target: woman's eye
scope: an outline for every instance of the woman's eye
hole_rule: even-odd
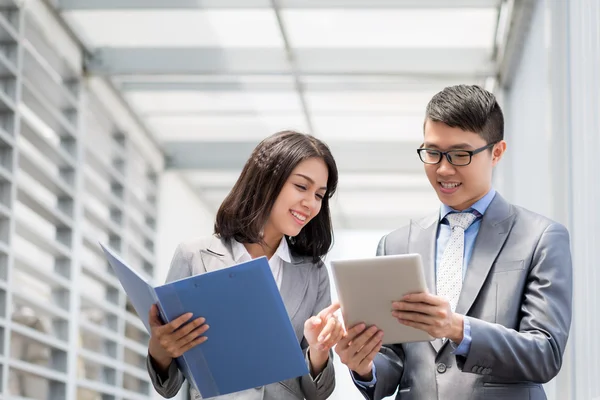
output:
[[[295,186],[299,189],[302,190],[306,190],[306,187],[301,185],[296,184]]]
[[[324,195],[320,194],[317,194],[316,196],[319,200],[323,200],[324,199]]]

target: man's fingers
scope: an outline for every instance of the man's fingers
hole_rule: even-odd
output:
[[[348,346],[349,346],[350,341],[351,342],[360,334],[365,330],[366,326],[364,323],[360,323],[347,330],[346,334],[344,336],[340,341],[337,346],[340,347],[344,348]]]
[[[351,342],[349,348],[355,353],[362,349],[366,343],[374,337],[378,331],[378,328],[375,326],[371,326],[371,327],[358,336],[353,340]]]
[[[369,363],[373,361],[376,355],[379,351],[380,350],[382,345],[382,341],[380,339],[374,346],[370,352],[361,360],[358,367],[362,369],[362,368],[367,366]]]
[[[434,321],[433,317],[429,315],[422,314],[417,312],[401,312],[395,311],[391,313],[395,318],[405,320],[416,322],[426,325],[432,325]]]
[[[368,340],[361,349],[357,353],[357,357],[362,361],[370,355],[375,347],[376,348],[380,341],[381,342],[384,335],[383,331],[379,331]]]
[[[434,306],[424,303],[418,303],[406,302],[396,302],[392,303],[392,311],[412,312],[430,315],[437,315],[439,310],[445,310],[438,306]]]
[[[419,293],[414,293],[403,296],[401,300],[407,302],[416,303],[420,302],[435,306],[443,304],[444,300],[443,298],[426,292]]]

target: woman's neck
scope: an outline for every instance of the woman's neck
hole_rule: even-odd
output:
[[[244,243],[245,248],[253,259],[263,256],[265,256],[270,260],[275,253],[284,235],[279,234],[277,235],[273,234],[269,234],[266,230],[263,237],[263,243]]]

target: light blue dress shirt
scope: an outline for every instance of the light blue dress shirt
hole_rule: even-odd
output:
[[[481,224],[481,220],[496,194],[495,190],[492,188],[487,194],[464,212],[474,212],[478,217],[465,231],[465,238],[463,262],[463,280],[473,251],[476,238]],[[434,268],[437,275],[437,267],[441,262],[443,253],[451,234],[451,229],[449,223],[445,218],[449,213],[456,212],[460,212],[442,203],[440,210],[440,222],[436,242],[436,255]],[[453,342],[449,343],[454,347],[454,354],[464,356],[468,355],[472,340],[469,318],[465,316],[464,321],[464,330],[463,339],[457,347]],[[369,382],[358,381],[354,377],[354,373],[352,376],[356,383],[364,387],[368,387],[373,386],[376,382],[376,369],[373,363],[373,379]]]

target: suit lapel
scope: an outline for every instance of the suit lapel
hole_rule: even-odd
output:
[[[231,244],[216,237],[213,237],[209,246],[205,249],[200,250],[203,263],[206,270],[208,272],[232,266],[235,264],[231,247]]]
[[[413,221],[410,233],[408,253],[416,253],[421,254],[424,271],[425,279],[430,293],[436,294],[435,283],[435,247],[438,224],[438,219],[435,214],[417,221]]]
[[[466,274],[456,310],[457,313],[467,315],[482,287],[492,266],[503,246],[507,238],[514,221],[514,215],[509,204],[497,193],[493,200],[483,218],[481,224],[467,269]]]
[[[290,319],[293,319],[300,307],[308,288],[310,268],[313,264],[300,257],[296,257],[292,256],[291,263],[283,262],[282,280],[280,292]]]
[[[410,234],[408,252],[415,253],[421,254],[424,271],[425,279],[430,293],[436,294],[435,275],[435,256],[437,231],[439,224],[439,213],[412,223]],[[429,342],[437,352],[443,343],[439,339]]]

